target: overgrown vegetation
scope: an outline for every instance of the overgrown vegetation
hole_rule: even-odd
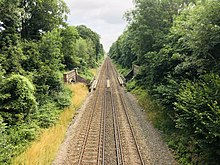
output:
[[[88,68],[96,67],[98,62],[104,54],[99,35],[87,27],[82,25],[77,27],[71,26],[65,23],[67,13],[68,9],[63,0],[35,0],[31,1],[23,0],[0,0],[0,164],[9,164],[12,158],[25,150],[29,143],[38,136],[40,128],[47,128],[56,122],[63,108],[70,105],[71,91],[64,87],[62,76],[63,72],[70,70],[77,67],[81,73],[88,75]]]
[[[71,106],[67,107],[61,114],[56,124],[53,126],[47,129],[43,130],[39,138],[33,142],[29,148],[24,152],[13,160],[12,163],[14,165],[22,164],[27,165],[39,164],[46,165],[51,165],[52,161],[54,160],[58,150],[65,137],[67,128],[76,113],[78,108],[80,107],[87,96],[88,92],[88,89],[85,84],[77,83],[78,84],[74,84],[68,85],[68,88],[72,91],[73,95],[71,101]]]
[[[115,61],[124,67],[131,68],[132,64],[140,65],[140,72],[135,78],[135,82],[130,83],[128,87],[133,90],[138,85],[142,90],[140,92],[142,98],[150,96],[159,106],[158,111],[152,108],[153,114],[160,114],[156,117],[156,124],[167,136],[168,144],[175,152],[178,159],[181,164],[218,164],[220,155],[219,151],[220,145],[220,103],[219,99],[220,81],[220,60],[219,56],[220,50],[220,2],[217,0],[171,0],[155,0],[135,0],[135,10],[126,13],[126,17],[128,21],[128,28],[111,47],[109,54]]]
[[[119,64],[113,61],[114,65],[115,65],[117,70],[119,73],[120,74],[123,76],[126,76],[127,75],[129,71],[132,71],[128,69],[130,68],[126,68]]]

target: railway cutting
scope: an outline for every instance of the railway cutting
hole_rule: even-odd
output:
[[[176,164],[176,163],[171,153],[161,139],[159,134],[143,116],[137,103],[126,91],[123,86],[123,82],[109,58],[106,58],[100,69],[92,88],[94,88],[88,97],[80,111],[78,116],[73,120],[70,126],[65,140],[60,148],[56,158],[53,163],[55,165],[122,165],[136,165],[159,164]],[[151,138],[158,139],[157,143]],[[150,130],[146,130],[145,126],[149,129]]]

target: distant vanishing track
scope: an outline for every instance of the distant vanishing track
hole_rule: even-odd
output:
[[[102,67],[100,72],[101,72],[96,90],[95,89],[93,99],[90,105],[90,111],[87,117],[87,123],[85,121],[82,136],[78,139],[78,145],[77,149],[73,163],[78,165],[83,164],[115,164],[119,165],[128,164],[123,152],[127,149],[121,144],[123,143],[121,130],[120,121],[127,122],[126,126],[127,134],[130,133],[129,137],[133,144],[132,149],[133,150],[132,154],[136,156],[140,160],[134,160],[140,164],[144,164],[143,160],[141,156],[140,150],[135,137],[129,117],[126,111],[126,105],[121,92],[120,88],[121,88],[117,80],[117,74],[112,65],[109,59],[107,58]],[[127,120],[120,119],[118,114],[121,110]],[[119,108],[116,103],[115,98],[119,98],[119,101],[122,106]],[[111,85],[107,87],[107,79]],[[118,95],[114,94],[118,93]]]
[[[140,129],[134,121],[133,112],[135,108],[125,93],[125,91],[120,84],[118,79],[119,75],[113,66],[110,59],[106,58],[100,69],[99,76],[96,77],[97,83],[96,89],[91,92],[87,103],[83,113],[74,130],[74,134],[69,144],[64,157],[57,161],[53,164],[74,165],[142,165],[149,164],[149,160],[151,159],[146,151],[148,149],[140,133]],[[141,149],[145,147],[145,150]]]

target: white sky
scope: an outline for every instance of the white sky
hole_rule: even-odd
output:
[[[123,18],[124,13],[128,10],[132,8],[133,6],[132,0],[64,0],[67,4],[70,10],[70,14],[68,17],[68,23],[75,26],[78,25],[85,25],[90,28],[101,36],[101,41],[106,51],[108,51],[112,43],[116,41],[116,40],[123,32],[126,26],[126,22]]]

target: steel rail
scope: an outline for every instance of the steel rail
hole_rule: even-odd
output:
[[[121,142],[120,133],[119,124],[117,119],[118,115],[117,117],[117,112],[116,112],[114,104],[114,100],[113,95],[111,90],[111,98],[112,110],[113,118],[114,134],[115,142],[116,150],[116,154],[117,164],[120,165],[122,161],[122,165],[123,163],[122,149]],[[121,158],[121,162],[120,160]]]
[[[122,94],[119,93],[121,101],[122,101],[122,105],[123,105],[127,120],[129,124],[130,129],[132,134],[132,136],[134,140],[136,148],[138,152],[139,157],[142,165],[144,165],[145,164],[141,155],[140,149],[137,143],[137,140],[134,133],[131,123],[129,116],[128,116],[126,104],[123,98]]]
[[[107,105],[106,92],[106,88],[105,86],[104,93],[104,103],[103,118],[103,133],[102,148],[102,165],[106,164],[105,163],[105,144],[106,130],[106,115]],[[105,77],[108,77],[107,71],[108,73],[108,64],[106,60],[106,69],[105,71],[107,76]]]
[[[113,106],[114,119],[115,123],[114,121],[115,133],[116,131],[115,135],[115,137],[117,133],[117,137],[114,138],[118,139],[118,143],[117,141],[118,144],[116,144],[116,150],[118,157],[118,164],[119,164],[123,165],[124,163],[123,148],[122,148],[120,131],[120,127],[118,119],[117,110],[116,111],[114,104],[115,106],[115,101],[113,96],[113,92],[112,89],[116,87],[114,86],[118,86],[115,84],[117,84],[115,80],[115,79],[114,75],[111,71],[112,81],[114,81],[114,83],[112,83],[114,87],[111,88],[111,92],[112,104],[114,107]],[[111,69],[113,72],[112,66],[109,64],[111,67]],[[109,61],[107,62],[109,63]],[[119,153],[120,151],[120,155]],[[121,159],[121,161],[119,160]],[[119,158],[120,156],[120,159]]]
[[[121,91],[118,85],[117,88],[119,92],[120,99],[122,103],[123,107],[126,117],[126,118],[128,122],[131,133],[134,140],[134,141],[138,154],[139,157],[141,162],[141,165],[144,165],[145,164],[143,159],[141,153],[140,149],[138,145],[137,140],[132,127],[131,121],[128,114],[127,109],[126,103],[125,102],[123,98],[123,96],[120,91]],[[114,76],[115,77],[117,77],[117,74],[115,69],[114,68],[113,66],[112,68]]]
[[[116,111],[113,97],[112,86],[110,89],[110,93],[112,109],[113,124],[114,130],[114,137],[115,143],[116,155],[116,159],[117,165],[120,165],[120,160],[121,156],[120,155],[122,154],[121,150],[120,146],[121,147],[120,141],[121,143],[120,134],[118,123]],[[108,72],[109,80],[112,77],[113,80],[115,78],[111,76],[113,75],[109,73],[111,73],[110,70],[111,66],[108,60],[107,59]]]
[[[82,163],[83,155],[85,150],[85,146],[86,146],[89,134],[89,133],[91,126],[92,121],[94,114],[96,106],[98,101],[99,93],[101,89],[100,86],[96,92],[96,95],[92,110],[90,114],[89,120],[86,128],[86,136],[84,137],[83,144],[81,148],[80,157],[79,155],[78,165],[80,165]],[[99,81],[99,84],[101,84],[101,81]],[[99,151],[98,152],[99,154]]]
[[[107,101],[106,96],[106,92],[105,90],[104,97],[104,113],[103,128],[103,134],[102,149],[102,165],[106,164],[105,163],[105,143],[106,129],[106,116],[107,102],[106,104]]]
[[[106,110],[105,105],[105,97],[103,100],[103,104],[104,110],[102,110],[101,117],[100,122],[101,120],[100,128],[99,137],[98,152],[97,161],[97,165],[100,165],[101,163],[100,161],[101,153],[102,149],[101,151],[101,146],[103,147],[102,143],[103,141],[102,135],[104,137],[102,134],[102,129],[103,131],[104,136],[105,134],[104,128],[105,126]],[[104,159],[102,155],[102,161],[103,163],[103,159]]]

